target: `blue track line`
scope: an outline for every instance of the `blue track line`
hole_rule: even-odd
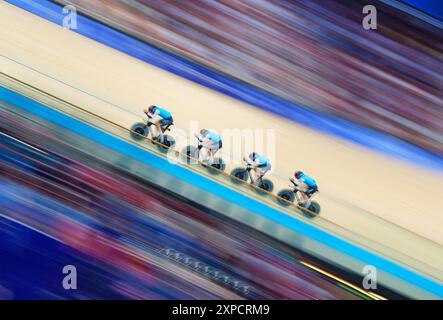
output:
[[[254,87],[247,85],[179,56],[158,48],[129,36],[82,15],[78,15],[78,20],[76,32],[131,56],[185,78],[247,103],[327,134],[341,138],[413,164],[432,169],[443,170],[443,157],[440,156],[397,138],[331,115],[323,114],[304,108]],[[10,3],[61,26],[64,17],[61,6],[46,0],[6,0]]]
[[[305,235],[328,246],[363,262],[374,266],[392,275],[443,298],[443,285],[390,261],[327,233],[302,221],[298,220],[229,188],[219,184],[184,168],[173,164],[166,160],[97,129],[36,102],[20,95],[3,87],[0,87],[0,100],[47,120],[118,152],[126,155],[171,175],[178,179],[194,185],[206,191],[217,195],[238,206],[243,207],[298,233]]]

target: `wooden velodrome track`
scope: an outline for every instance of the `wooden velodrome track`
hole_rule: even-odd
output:
[[[265,152],[275,150],[273,180],[278,190],[288,185],[287,179],[295,169],[301,168],[315,177],[319,184],[321,193],[316,199],[322,206],[322,217],[367,239],[373,249],[443,282],[443,198],[443,174],[417,167],[377,153],[359,146],[315,131],[240,102],[123,54],[6,3],[0,2],[0,70],[23,81],[129,128],[133,123],[142,119],[142,109],[151,103],[166,106],[174,115],[176,128],[189,133],[191,123],[197,121],[199,126],[217,129],[275,129],[275,145],[264,145]],[[188,142],[179,140],[178,144],[179,150]],[[245,153],[252,151],[252,146],[246,146]],[[336,234],[341,234],[338,227]]]

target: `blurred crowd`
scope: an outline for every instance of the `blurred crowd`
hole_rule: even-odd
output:
[[[22,115],[1,109],[0,134],[0,213],[10,221],[17,221],[57,240],[75,252],[77,267],[95,277],[78,279],[81,289],[68,298],[197,299],[328,299],[357,298],[352,294],[298,263],[293,249],[278,243],[260,233],[225,218],[220,214],[200,207],[195,203],[181,199],[123,170],[79,149],[72,139],[68,140],[60,129],[29,121]],[[46,256],[55,259],[55,254],[49,253],[35,241],[27,242],[23,232],[16,234],[3,226],[0,220],[0,233],[15,235],[9,241],[16,246],[23,245],[34,253],[41,253],[41,261],[47,261]],[[14,288],[16,267],[0,276],[0,288],[14,298]],[[55,283],[61,273],[55,274],[44,273],[48,281],[40,285],[39,297],[50,298],[53,293],[45,283]],[[22,264],[29,256],[10,251],[4,258],[14,256],[2,262],[24,268]],[[76,159],[68,157],[73,151]],[[49,151],[44,145],[52,146]],[[35,293],[35,289],[26,292]]]
[[[443,65],[442,60],[443,34],[442,30],[415,17],[378,1],[370,2],[378,8],[377,30],[369,31],[362,27],[362,9],[366,2],[361,0],[235,1],[197,1],[100,0],[94,1],[70,0],[57,2],[73,4],[81,11],[136,37],[166,48],[248,83],[303,106],[342,117],[395,136],[441,155],[443,154]]]

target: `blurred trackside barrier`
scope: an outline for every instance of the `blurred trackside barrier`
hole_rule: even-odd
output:
[[[148,144],[137,142],[131,139],[128,129],[108,122],[84,111],[80,107],[72,105],[31,87],[3,75],[1,81],[3,86],[16,91],[35,100],[35,102],[4,88],[0,90],[3,105],[21,109],[38,117],[43,118],[83,136],[83,138],[71,138],[70,142],[86,150],[122,167],[131,172],[182,195],[249,225],[297,248],[360,275],[364,265],[371,264],[378,268],[378,279],[380,283],[394,290],[415,298],[430,298],[443,297],[442,285],[410,270],[417,270],[416,266],[409,265],[405,268],[382,257],[387,255],[379,251],[377,255],[363,249],[368,247],[364,240],[320,217],[311,221],[293,210],[280,207],[269,197],[260,197],[253,191],[243,187],[232,185],[230,177],[202,175],[207,171],[199,166],[173,165],[166,160],[164,154]],[[59,112],[49,109],[45,105],[74,117],[68,117]],[[358,247],[347,241],[358,243]],[[100,128],[98,130],[84,123]],[[149,165],[151,169],[147,170],[145,165]],[[339,238],[330,234],[340,235]],[[74,119],[81,119],[83,123]],[[86,139],[96,141],[92,143]],[[113,136],[119,136],[119,140]]]

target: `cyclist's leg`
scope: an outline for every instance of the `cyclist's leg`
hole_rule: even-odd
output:
[[[210,147],[207,151],[207,159],[208,163],[212,164],[214,161],[214,152]]]
[[[299,206],[304,206],[302,207],[308,208],[310,205],[310,201],[309,196],[307,196],[305,192],[298,190],[295,194],[297,201]]]
[[[152,138],[153,140],[157,140],[161,135],[161,119],[159,118],[153,118],[152,117],[151,122],[155,127],[155,132],[151,131]]]
[[[262,179],[266,173],[268,173],[271,169],[271,165],[268,163],[265,167],[261,168],[260,169],[260,175],[261,175],[260,179]]]
[[[269,164],[264,167],[260,168],[257,168],[257,173],[256,184],[259,185],[262,183],[262,180],[264,176],[270,169],[270,165]]]
[[[208,155],[209,157],[209,161],[210,163],[214,163],[215,159],[214,160],[215,154],[219,151],[220,147],[220,145],[217,141],[217,143],[212,144],[209,149]]]
[[[259,169],[261,169],[256,167],[251,170],[251,178],[254,180],[250,182],[253,183],[251,184],[257,185],[257,183],[259,180],[260,175],[259,173]]]
[[[306,200],[304,201],[303,205],[306,209],[310,209],[309,208],[311,204],[311,201],[310,196],[306,196]]]

